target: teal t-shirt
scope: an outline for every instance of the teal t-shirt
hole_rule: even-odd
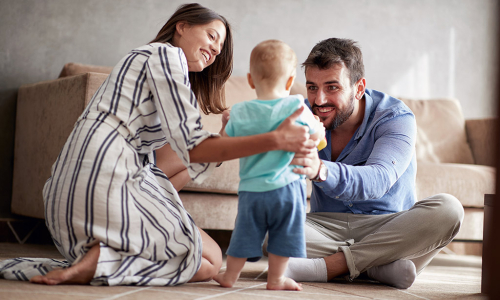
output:
[[[309,126],[311,135],[318,130],[314,127],[316,123],[314,117],[309,108],[305,104],[302,95],[294,95],[285,98],[270,100],[255,100],[247,101],[236,104],[231,108],[230,119],[225,128],[226,133],[230,136],[245,136],[259,134],[269,132],[276,129],[281,123],[301,106],[305,106],[304,110],[296,122],[299,124]],[[294,152],[289,152],[277,150],[246,157],[240,159],[240,176],[239,191],[261,192],[268,191],[283,187],[292,182],[299,179],[304,178],[304,175],[295,174],[292,170],[298,166],[289,165],[294,156]]]

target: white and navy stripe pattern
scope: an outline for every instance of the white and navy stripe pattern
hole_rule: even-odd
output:
[[[167,44],[155,43],[133,50],[119,62],[107,79],[98,90],[81,116],[52,168],[52,177],[46,182],[43,193],[45,207],[46,223],[59,250],[70,264],[78,261],[95,243],[100,242],[100,254],[97,269],[91,284],[114,285],[173,285],[187,282],[199,270],[202,248],[201,237],[190,215],[186,212],[178,195],[165,174],[153,164],[153,151],[168,142],[184,163],[193,179],[201,181],[211,173],[216,164],[190,164],[188,151],[212,134],[202,130],[196,99],[190,88],[186,58],[182,50]]]
[[[28,281],[32,277],[38,275],[45,275],[50,271],[56,268],[66,268],[70,266],[67,261],[61,261],[53,259],[37,258],[17,258],[0,262],[0,273],[3,278],[11,280]]]

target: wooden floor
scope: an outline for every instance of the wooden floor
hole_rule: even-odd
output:
[[[69,299],[73,300],[86,299],[144,299],[148,300],[167,299],[283,299],[388,299],[487,299],[484,295],[480,294],[481,270],[481,258],[477,256],[466,256],[443,254],[439,254],[419,276],[413,286],[406,290],[400,290],[374,282],[366,281],[356,281],[351,283],[341,279],[327,283],[302,283],[304,288],[302,292],[279,291],[266,291],[266,275],[267,261],[263,260],[256,263],[247,263],[242,274],[241,278],[233,288],[222,288],[214,281],[199,283],[193,283],[172,287],[133,287],[123,286],[113,287],[68,285],[64,286],[46,286],[14,281],[0,280],[0,299],[14,299],[18,300]],[[0,260],[17,257],[41,257],[63,259],[52,245],[22,245],[11,243],[0,243]]]

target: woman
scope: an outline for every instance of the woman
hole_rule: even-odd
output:
[[[274,132],[255,136],[234,138],[222,137],[202,130],[198,105],[206,113],[221,113],[225,108],[223,86],[232,71],[232,40],[230,27],[226,19],[212,11],[197,4],[188,4],[180,7],[169,20],[150,44],[133,50],[120,61],[94,96],[84,112],[80,117],[52,169],[52,174],[44,188],[46,223],[59,250],[72,265],[68,268],[54,270],[44,275],[32,277],[31,282],[48,284],[71,283],[114,285],[171,285],[211,279],[219,271],[221,264],[221,250],[206,233],[198,229],[182,205],[177,192],[190,178],[201,181],[209,175],[217,162],[247,156],[266,151],[281,150],[306,153],[314,147],[307,139],[306,129],[293,124],[300,111],[290,117]],[[158,155],[160,169],[155,163],[154,150],[160,149]]]

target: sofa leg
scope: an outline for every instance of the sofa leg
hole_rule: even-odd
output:
[[[5,221],[11,231],[19,244],[24,244],[38,227],[42,221],[41,220],[37,220],[36,222],[31,228],[27,234],[21,239],[18,233],[15,228],[14,229],[13,223],[21,222],[26,224],[27,223],[32,223],[31,220],[23,220],[11,218],[7,218],[9,219],[0,219],[0,221]]]

